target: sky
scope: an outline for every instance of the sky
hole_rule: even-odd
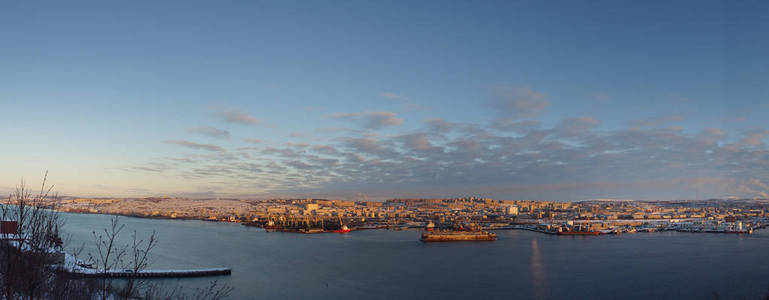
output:
[[[30,185],[39,185],[46,171],[57,192],[64,195],[134,197],[154,196],[271,198],[298,197],[373,200],[401,197],[456,197],[461,196],[568,201],[591,199],[699,199],[719,197],[769,198],[769,55],[769,1],[104,1],[2,1],[0,11],[0,192],[10,192],[23,180]]]

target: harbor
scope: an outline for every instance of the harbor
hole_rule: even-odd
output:
[[[743,234],[752,234],[757,230],[769,227],[769,220],[765,218],[753,218],[742,221],[735,221],[729,222],[720,220],[693,218],[691,219],[661,220],[627,221],[615,221],[585,220],[578,221],[570,220],[555,221],[551,220],[518,224],[511,224],[497,223],[484,225],[484,230],[524,230],[553,235],[574,235],[591,236],[609,234],[624,234],[642,232],[646,233],[672,231],[690,233]]]
[[[742,295],[752,300],[761,295],[739,293],[744,290],[764,291],[769,269],[746,267],[769,263],[766,240],[769,230],[755,230],[753,234],[732,235],[728,234],[689,233],[666,230],[652,233],[588,236],[560,236],[510,227],[482,230],[497,234],[497,240],[492,242],[447,242],[425,243],[420,241],[422,227],[405,230],[384,229],[354,230],[348,234],[307,234],[266,232],[261,228],[237,224],[137,218],[124,218],[126,226],[145,233],[157,229],[162,241],[154,252],[155,259],[148,269],[164,270],[217,267],[224,266],[232,268],[232,275],[222,276],[180,278],[180,285],[191,288],[204,288],[213,280],[236,287],[232,299],[303,299],[312,298],[345,299],[435,297],[472,299],[474,295],[488,291],[483,284],[498,285],[489,298],[501,299],[513,296],[523,299],[531,299],[541,292],[560,299],[569,297],[565,290],[547,288],[567,280],[575,288],[587,281],[585,277],[554,272],[561,268],[581,269],[606,278],[600,288],[582,291],[578,296],[590,298],[604,292],[630,298],[639,295],[657,299],[674,296],[680,299],[706,299],[715,290],[728,299],[735,299]],[[68,221],[67,234],[72,236],[73,248],[85,242],[87,247],[91,247],[93,225],[110,221],[108,215],[66,214]],[[621,284],[627,281],[636,281],[648,273],[661,274],[652,282],[641,285],[642,291],[627,291]],[[542,270],[540,290],[531,284],[533,276],[528,270]],[[750,274],[741,286],[723,283],[740,274]],[[680,275],[696,279],[677,286],[665,285]],[[616,275],[615,265],[632,264],[635,271]],[[415,265],[414,272],[397,273],[393,268],[400,269]],[[584,264],[595,259],[600,254],[605,264]],[[468,251],[484,253],[465,260]],[[700,291],[685,295],[677,294],[681,289]],[[349,283],[354,280],[360,283],[359,288],[350,288]],[[156,279],[173,285],[178,279]],[[724,259],[713,261],[715,255],[726,255]],[[499,276],[482,276],[490,271]],[[677,269],[676,273],[664,272],[671,268]],[[652,290],[660,285],[666,288]],[[291,285],[291,289],[279,288]]]

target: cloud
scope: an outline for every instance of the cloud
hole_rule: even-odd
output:
[[[188,141],[184,140],[166,140],[165,143],[177,145],[188,148],[193,149],[199,150],[216,151],[223,152],[227,150],[219,146],[210,144],[202,144]]]
[[[587,117],[582,117],[578,118],[569,118],[562,120],[559,124],[557,128],[565,136],[573,136],[580,135],[590,130],[599,125],[602,121]]]
[[[493,105],[505,119],[510,119],[527,118],[536,116],[543,112],[550,104],[548,97],[544,94],[530,89],[522,88],[498,87],[495,91],[492,103]]]
[[[753,146],[759,145],[763,144],[763,142],[769,135],[769,130],[760,130],[756,131],[748,132],[743,139],[741,139],[739,143],[742,145]]]
[[[765,199],[769,199],[769,184],[763,183],[760,179],[754,178],[750,178],[741,184],[737,187],[737,191],[741,193],[751,195],[749,196]]]
[[[334,130],[334,135],[320,138],[315,130],[305,136],[295,135],[294,143],[248,150],[248,155],[235,151],[228,152],[218,146],[175,140],[166,142],[209,152],[179,154],[182,158],[168,159],[164,175],[175,175],[201,186],[216,186],[229,191],[252,191],[256,185],[261,190],[283,195],[367,195],[374,198],[406,196],[459,196],[471,194],[500,198],[533,198],[553,200],[574,200],[594,198],[684,199],[726,196],[761,197],[768,192],[769,170],[768,130],[746,132],[737,143],[724,144],[729,133],[719,128],[706,128],[696,132],[665,124],[682,118],[670,116],[643,120],[634,128],[613,129],[600,127],[602,121],[589,117],[564,118],[553,123],[529,119],[497,119],[487,123],[461,122],[443,119],[428,119],[418,127],[384,133],[368,130]],[[403,123],[393,112],[362,112],[333,115],[328,117],[354,122],[367,129],[393,126]],[[157,165],[147,164],[142,171],[153,172]]]
[[[127,167],[131,171],[137,171],[148,172],[159,173],[164,172],[170,170],[174,168],[173,163],[168,163],[164,162],[154,161],[141,166],[137,166]]]
[[[441,133],[441,134],[450,132],[454,127],[454,124],[443,119],[427,119],[426,123],[429,129],[434,132]]]
[[[629,122],[629,125],[634,128],[650,127],[654,127],[673,122],[683,121],[685,118],[680,115],[672,115],[668,116],[664,116],[646,119],[640,120],[634,120]]]
[[[208,126],[203,126],[199,127],[189,128],[186,131],[189,133],[204,135],[217,138],[221,138],[230,139],[230,132],[226,130],[218,129],[214,127]]]
[[[697,138],[706,144],[716,144],[720,140],[724,139],[727,135],[727,131],[719,128],[705,128],[698,134]]]
[[[600,103],[604,103],[608,102],[611,98],[608,94],[598,92],[600,93],[594,93],[589,95],[589,98],[594,101]]]
[[[539,127],[542,124],[538,121],[530,120],[519,121],[506,119],[498,120],[493,122],[490,128],[502,131],[525,133],[533,130]]]
[[[409,99],[406,96],[392,92],[385,92],[380,95],[383,97],[389,99],[395,99],[402,100]]]
[[[355,113],[336,114],[329,117],[336,119],[355,121],[361,124],[364,128],[373,130],[380,129],[387,127],[401,125],[404,121],[401,119],[396,117],[396,114],[392,112],[378,111],[373,112]]]
[[[412,151],[422,152],[433,151],[442,151],[442,148],[436,147],[430,142],[430,138],[428,134],[424,133],[415,133],[401,136],[402,141],[405,148]]]
[[[231,111],[220,112],[216,114],[225,121],[230,123],[245,124],[258,124],[262,123],[262,120],[259,120],[245,112],[237,110],[229,110]]]
[[[133,167],[133,169],[142,171],[155,172],[162,172],[163,170],[161,169],[148,167],[142,166],[135,166],[137,167]]]
[[[409,97],[405,95],[392,92],[385,92],[379,95],[387,99],[395,100],[400,103],[401,109],[408,112],[416,111],[421,110],[428,110],[429,107],[420,104],[413,101]]]
[[[312,147],[311,146],[311,150],[317,153],[328,155],[335,155],[339,154],[339,150],[338,152],[333,146],[325,145],[316,145]]]
[[[264,141],[260,139],[250,138],[246,138],[242,140],[247,143],[261,143]]]

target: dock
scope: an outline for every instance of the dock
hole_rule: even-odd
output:
[[[207,268],[205,269],[192,269],[170,270],[142,270],[135,272],[132,270],[110,270],[105,272],[94,270],[89,270],[89,272],[76,272],[75,274],[86,277],[97,278],[102,278],[106,277],[111,278],[170,278],[193,277],[218,276],[225,275],[231,275],[231,268]]]

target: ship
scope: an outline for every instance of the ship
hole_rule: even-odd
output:
[[[265,231],[270,232],[281,231],[285,228],[274,223],[274,221],[270,220],[269,221],[265,223],[263,227],[264,227]]]
[[[435,225],[432,221],[428,221],[430,222],[426,225],[425,230],[428,231],[433,231],[435,226]]]
[[[450,230],[437,230],[429,232],[423,232],[421,236],[421,242],[438,242],[461,241],[495,241],[497,238],[496,234],[484,231],[472,231]]]
[[[350,230],[346,225],[342,225],[342,227],[340,229],[334,230],[334,232],[339,233],[347,233],[351,232],[351,228]]]
[[[351,232],[351,228],[350,230],[342,221],[341,216],[339,216],[339,225],[340,225],[339,229],[333,230],[334,232],[339,233],[347,233]]]

